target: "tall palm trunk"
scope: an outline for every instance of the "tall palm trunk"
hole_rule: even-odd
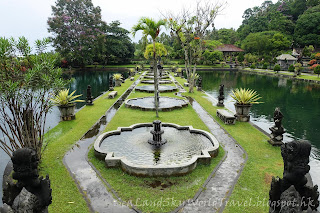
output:
[[[156,117],[160,117],[158,115],[158,108],[159,104],[158,99],[158,78],[156,62],[156,53],[155,40],[153,40],[153,63],[154,79],[154,89],[155,105],[156,113]]]

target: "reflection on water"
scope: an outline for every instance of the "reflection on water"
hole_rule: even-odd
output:
[[[148,139],[152,138],[152,134],[150,132],[154,127],[141,127],[130,131],[121,132],[121,134],[107,137],[101,144],[101,149],[108,152],[114,152],[114,157],[120,157],[124,156],[131,162],[137,165],[176,165],[187,162],[195,155],[201,155],[201,150],[213,148],[213,145],[207,137],[201,134],[194,133],[190,133],[189,130],[178,130],[172,127],[161,127],[164,131],[162,138],[167,140],[167,143],[163,145],[158,149],[148,143]]]
[[[270,134],[269,127],[273,126],[273,112],[276,107],[280,107],[282,113],[284,114],[283,125],[287,132],[284,138],[285,141],[290,141],[294,139],[302,139],[310,141],[313,147],[310,162],[311,168],[310,172],[315,183],[320,184],[320,157],[319,153],[320,147],[320,85],[310,84],[304,82],[287,79],[268,76],[252,75],[239,72],[198,72],[202,78],[202,89],[217,99],[219,86],[221,84],[225,84],[225,105],[230,109],[234,110],[233,100],[229,95],[234,88],[244,87],[256,90],[262,97],[264,103],[253,105],[251,112],[251,116],[252,122],[256,124]]]

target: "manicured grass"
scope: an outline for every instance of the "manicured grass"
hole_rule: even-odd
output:
[[[45,141],[48,144],[43,154],[40,166],[41,170],[41,175],[49,174],[51,182],[52,194],[52,203],[49,207],[49,212],[89,212],[89,210],[86,203],[69,173],[65,167],[62,161],[65,154],[98,120],[112,105],[116,100],[134,81],[125,80],[127,81],[120,87],[116,87],[115,90],[119,92],[115,99],[107,99],[107,93],[95,100],[93,106],[86,106],[76,114],[76,119],[72,121],[65,121],[60,123],[46,134]],[[134,77],[138,79],[138,76]]]
[[[101,173],[103,177],[113,188],[124,202],[132,202],[136,207],[144,212],[168,212],[179,206],[182,202],[193,197],[223,157],[224,153],[223,149],[220,147],[218,157],[212,159],[211,165],[198,165],[196,169],[191,173],[185,176],[177,177],[156,177],[152,178],[142,177],[136,177],[126,174],[120,169],[106,169],[104,161],[100,161],[94,157],[93,149],[90,150],[89,155],[89,159]],[[165,123],[175,123],[181,125],[191,125],[195,128],[209,131],[207,127],[198,116],[190,105],[187,107],[182,109],[169,112],[159,112],[159,118],[156,118],[154,111],[143,111],[126,108],[122,106],[108,125],[105,131],[109,131],[117,129],[119,127],[126,127],[136,123],[152,122],[154,120],[159,119]],[[152,96],[153,94],[138,92],[134,92],[129,98]],[[173,93],[166,93],[164,96],[175,97]],[[155,183],[159,183],[160,185],[154,188],[150,186]]]
[[[218,107],[212,105],[212,103],[207,99],[205,94],[201,92],[196,91],[193,93],[184,93],[184,95],[193,97],[217,122],[244,148],[248,155],[248,160],[231,196],[224,212],[228,212],[232,213],[239,212],[248,212],[253,213],[268,212],[269,206],[268,208],[269,190],[272,176],[277,176],[282,177],[283,165],[280,148],[271,146],[267,141],[269,138],[248,123],[244,122],[237,122],[236,125],[224,125],[216,115],[216,111]],[[184,79],[176,78],[182,85],[185,81]]]

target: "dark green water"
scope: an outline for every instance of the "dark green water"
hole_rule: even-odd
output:
[[[82,71],[78,71],[71,73],[73,74],[67,74],[74,79],[71,84],[70,87],[70,91],[72,91],[76,90],[76,94],[84,94],[79,98],[85,100],[87,91],[87,86],[90,85],[92,89],[92,96],[97,97],[109,89],[109,79],[113,74],[118,73],[122,74],[126,79],[128,76],[128,72],[126,71],[113,71],[115,70],[103,71],[86,70]],[[83,107],[82,106],[86,103],[77,103],[77,108]]]
[[[217,98],[220,83],[225,85],[225,104],[229,109],[234,110],[233,100],[230,96],[232,90],[236,88],[248,88],[256,90],[262,97],[261,101],[265,103],[253,105],[251,115],[251,121],[256,124],[270,134],[269,127],[273,126],[273,114],[275,107],[279,107],[284,116],[283,125],[287,132],[284,141],[290,141],[294,139],[302,139],[310,141],[312,145],[312,152],[310,161],[312,178],[319,186],[320,180],[320,151],[320,86],[299,81],[293,81],[289,79],[258,75],[254,75],[238,72],[198,72],[203,80],[203,90],[215,98]]]

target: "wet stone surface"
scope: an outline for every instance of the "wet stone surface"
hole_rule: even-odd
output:
[[[199,212],[222,212],[231,193],[241,173],[241,171],[245,164],[246,160],[243,156],[245,156],[245,153],[240,147],[235,140],[228,135],[207,112],[194,100],[192,105],[195,110],[204,123],[207,125],[211,132],[216,138],[223,147],[227,153],[227,157],[222,163],[214,175],[209,181],[205,187],[194,201],[190,203],[178,210],[178,212],[186,212],[190,213]]]
[[[174,86],[161,86],[161,84],[158,88],[160,93],[163,92],[172,92],[177,91],[178,88]],[[152,85],[148,86],[137,86],[135,90],[138,91],[144,92],[148,92],[150,93],[154,92],[154,86]]]
[[[102,141],[100,148],[107,152],[114,152],[114,157],[124,157],[132,163],[136,165],[143,165],[147,166],[156,165],[161,165],[165,166],[182,164],[188,162],[195,155],[201,155],[201,151],[205,149],[212,149],[214,144],[204,135],[197,133],[190,133],[189,130],[178,130],[172,127],[161,127],[164,131],[162,138],[167,140],[167,143],[157,148],[156,148],[148,143],[148,139],[152,138],[152,134],[149,132],[154,128],[150,127],[141,127],[130,131],[121,132],[121,134],[109,136]]]
[[[168,97],[160,97],[159,100],[159,111],[168,111],[179,108],[186,107],[188,106],[188,102],[186,100]],[[127,100],[125,104],[126,106],[127,107],[144,110],[155,110],[154,97],[146,97],[142,98],[138,98],[132,99]]]
[[[158,83],[161,84],[170,84],[173,82],[169,80],[159,80]],[[154,84],[154,80],[142,80],[141,83],[150,84]]]
[[[146,79],[154,79],[154,76],[150,75],[147,75],[143,78]],[[160,79],[167,79],[171,78],[167,75],[163,76],[159,77],[161,76],[157,77]]]

